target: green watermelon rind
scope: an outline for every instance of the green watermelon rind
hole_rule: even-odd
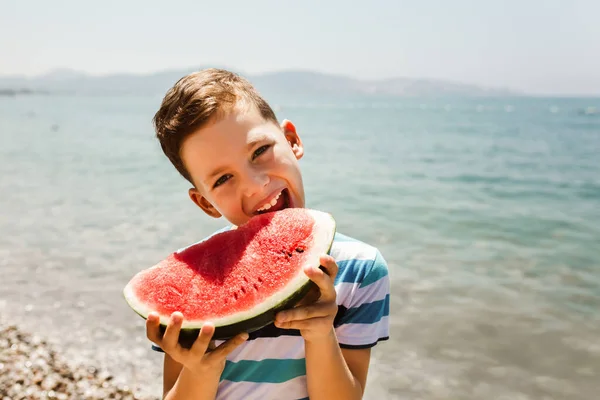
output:
[[[284,310],[292,308],[301,301],[316,284],[308,278],[302,268],[292,283],[298,282],[299,286],[290,294],[277,301],[274,305],[268,307],[269,300],[260,303],[254,308],[266,308],[260,313],[244,312],[251,317],[239,319],[226,318],[230,323],[220,324],[218,319],[212,321],[215,325],[215,331],[212,337],[213,340],[226,340],[242,332],[252,333],[272,323],[277,313]],[[332,246],[336,230],[336,223],[331,214],[325,212],[307,209],[315,218],[317,230],[321,225],[326,229],[323,241],[316,243],[317,248],[323,246],[323,250],[316,249],[306,250],[314,252],[314,257],[317,261],[321,253],[329,254]],[[185,348],[190,348],[198,336],[204,321],[196,321],[184,320],[180,331],[179,340],[180,345]],[[130,307],[142,318],[146,319],[150,311],[141,311],[141,301],[135,298],[129,283],[124,289],[123,294]],[[160,315],[160,328],[161,336],[165,332],[170,316]],[[280,291],[285,291],[288,285]],[[322,245],[327,241],[326,246]]]
[[[281,303],[265,312],[250,319],[241,321],[230,325],[220,326],[216,326],[211,340],[227,340],[242,332],[252,333],[273,323],[276,314],[281,311],[294,307],[300,300],[305,297],[313,286],[316,287],[316,284],[310,280],[291,296]],[[200,328],[187,328],[180,330],[179,341],[180,345],[185,348],[190,348],[200,333]],[[167,325],[160,324],[160,331],[163,335]]]

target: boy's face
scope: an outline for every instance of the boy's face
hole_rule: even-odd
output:
[[[235,225],[241,225],[260,212],[273,211],[290,207],[304,207],[304,189],[298,161],[303,155],[303,146],[293,124],[285,120],[280,127],[270,121],[265,121],[257,110],[237,107],[224,117],[208,124],[187,137],[182,145],[181,156],[195,186],[189,190],[190,198],[209,215],[216,218],[222,216]]]

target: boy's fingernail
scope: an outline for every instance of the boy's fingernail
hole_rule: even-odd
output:
[[[176,312],[172,314],[172,318],[174,322],[178,324],[178,323],[182,322],[183,319],[183,315],[181,313],[177,312]]]

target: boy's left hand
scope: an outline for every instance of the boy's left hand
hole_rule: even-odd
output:
[[[279,312],[276,316],[275,324],[278,328],[287,329],[298,329],[303,337],[305,341],[316,341],[327,336],[333,332],[333,322],[338,310],[336,299],[337,295],[335,290],[334,281],[338,271],[338,267],[334,259],[330,255],[325,255],[320,257],[320,264],[327,271],[325,272],[320,268],[305,268],[304,272],[317,286],[320,292],[320,297],[313,303],[299,306],[295,308]]]

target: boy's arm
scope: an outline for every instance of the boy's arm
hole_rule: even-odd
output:
[[[207,400],[215,400],[220,376],[220,373],[212,374],[215,376],[198,376],[166,354],[165,355],[164,363],[163,392],[163,400],[182,399]]]
[[[367,374],[370,360],[370,349],[340,349],[335,333],[332,328],[332,333],[321,341],[313,342],[305,342],[307,379],[308,388],[311,400],[328,399],[362,399],[367,378]]]
[[[166,399],[167,395],[175,385],[184,366],[172,359],[169,355],[165,353],[164,355],[163,370],[163,399]]]
[[[361,349],[346,349],[342,348],[341,351],[345,361],[352,374],[361,386],[361,396],[364,394],[370,362],[371,352],[371,348]]]
[[[355,290],[351,300],[346,305],[347,309],[343,313],[338,313],[334,283],[338,270],[335,260],[329,256],[321,257],[321,265],[325,267],[326,273],[319,269],[305,271],[312,281],[317,284],[321,293],[319,300],[311,305],[298,307],[278,314],[276,324],[279,328],[299,329],[305,340],[305,349],[308,390],[311,399],[361,399],[365,389],[371,353],[370,348],[380,340],[386,340],[388,332],[387,317],[389,313],[389,283],[386,263],[378,252],[377,256]],[[334,329],[334,319],[337,317],[342,325]],[[343,341],[341,347],[338,337]]]
[[[163,385],[163,398],[171,400],[178,399],[188,399],[215,400],[221,373],[224,368],[227,355],[248,338],[247,334],[243,333],[223,343],[209,353],[207,352],[215,327],[208,323],[203,326],[198,337],[190,349],[183,349],[178,342],[179,334],[183,320],[182,314],[177,312],[172,315],[163,337],[161,337],[159,326],[159,319],[157,313],[151,313],[146,322],[147,337],[165,352]]]
[[[330,256],[322,256],[319,261],[324,270],[317,268],[308,268],[304,271],[312,281],[319,287],[320,297],[315,303],[298,307],[290,310],[279,312],[276,317],[275,325],[284,329],[299,329],[305,342],[306,373],[309,396],[311,400],[328,399],[353,400],[362,398],[369,363],[370,353],[365,351],[347,351],[348,360],[346,360],[338,343],[333,323],[338,310],[334,280],[338,270],[335,260]]]

